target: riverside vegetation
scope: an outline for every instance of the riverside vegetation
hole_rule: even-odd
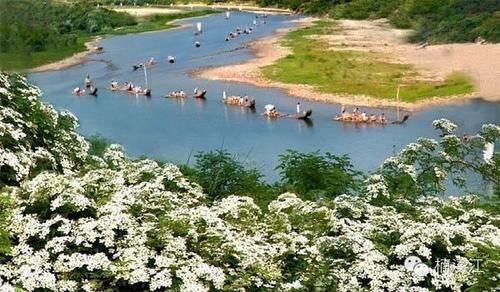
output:
[[[337,18],[354,19],[367,19],[388,18],[395,27],[402,28],[413,28],[416,32],[409,40],[415,42],[443,43],[456,42],[473,42],[477,37],[481,37],[490,42],[500,42],[500,2],[495,0],[444,0],[440,1],[424,0],[298,0],[253,0],[249,1],[241,0],[237,3],[246,4],[255,4],[265,7],[276,6],[289,9],[301,13]],[[145,5],[146,3],[157,4],[185,3],[185,1],[171,0],[93,0],[94,3],[112,4]],[[232,1],[218,0],[200,1],[209,4],[218,4]]]
[[[303,1],[299,0],[257,0],[258,4],[265,6],[274,5],[309,14],[326,15],[336,18],[359,19],[365,19],[388,18],[392,24],[399,28],[412,28],[417,32],[410,37],[410,41],[417,42],[441,43],[454,42],[473,42],[477,37],[481,37],[490,42],[500,42],[500,2],[495,0],[444,0],[440,1],[424,0],[310,0]]]
[[[198,154],[194,167],[181,167],[148,159],[128,159],[119,144],[108,145],[100,138],[93,138],[92,144],[76,132],[77,120],[70,112],[58,112],[50,105],[40,102],[40,91],[20,76],[0,73],[0,290],[103,291],[148,291],[165,290],[198,291],[232,290],[295,291],[494,291],[498,284],[500,244],[500,183],[499,152],[486,161],[481,158],[484,144],[500,140],[500,125],[486,124],[464,144],[455,133],[457,126],[448,120],[435,120],[433,126],[442,134],[440,139],[421,138],[387,160],[373,173],[363,174],[353,169],[348,158],[331,154],[288,152],[281,156],[279,168],[281,180],[272,186],[264,182],[257,170],[245,166],[223,150]],[[480,175],[493,191],[490,196],[469,193],[465,173]],[[419,256],[431,269],[427,276],[420,276],[404,269],[404,259],[411,255]],[[455,183],[458,190],[455,197],[441,198],[447,181]],[[448,260],[452,268],[444,272],[435,268],[441,260]],[[481,261],[476,271],[476,259]]]
[[[461,73],[452,73],[443,81],[427,81],[419,80],[418,72],[410,65],[385,62],[383,54],[379,53],[332,49],[326,40],[317,39],[318,36],[331,34],[335,28],[335,22],[329,21],[316,21],[313,25],[288,32],[281,43],[285,46],[291,48],[292,54],[278,60],[274,64],[262,68],[264,76],[270,79],[288,83],[312,85],[320,91],[328,93],[338,93],[360,95],[367,95],[377,98],[394,98],[396,88],[400,85],[405,85],[405,90],[400,94],[401,101],[408,102],[414,102],[426,98],[436,96],[451,96],[464,94],[472,92],[474,87],[471,78]]]
[[[13,1],[5,0],[0,0],[0,69],[7,70],[20,70],[34,67],[62,59],[85,49],[84,43],[90,41],[94,36],[106,34],[122,34],[164,29],[176,26],[168,22],[178,19],[206,15],[215,12],[211,10],[200,10],[162,15],[155,15],[136,18],[126,13],[118,12],[79,1],[71,4],[63,3],[51,0],[46,1],[26,0]]]

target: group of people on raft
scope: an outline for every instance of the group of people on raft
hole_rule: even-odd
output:
[[[88,76],[88,73],[84,80],[85,89],[78,87],[74,88],[73,90],[73,94],[79,96],[87,94],[97,96],[97,88],[96,88],[92,85],[92,81],[89,74]]]
[[[255,99],[250,97],[246,95],[242,96],[238,95],[234,96],[225,96],[225,93],[223,96],[223,103],[231,105],[235,105],[249,107],[254,107],[255,105]]]
[[[270,118],[291,117],[291,118],[304,119],[308,119],[310,116],[312,111],[310,110],[306,111],[302,110],[300,102],[297,102],[296,109],[296,113],[292,114],[285,114],[278,112],[275,106],[276,105],[268,104],[264,107],[265,111],[260,115],[266,116]]]
[[[182,90],[175,90],[177,91],[173,91],[169,94],[168,95],[169,97],[178,98],[183,98],[187,96],[185,92]]]
[[[182,90],[175,90],[177,91],[173,91],[166,95],[164,96],[166,97],[179,98],[183,98],[187,97],[187,94]],[[207,91],[205,89],[201,90],[197,88],[195,88],[194,91],[194,96],[192,97],[196,98],[205,99],[205,95]]]
[[[151,93],[150,89],[139,87],[141,86],[134,86],[133,83],[128,81],[124,82],[123,86],[120,86],[118,82],[114,80],[112,80],[110,84],[110,89],[113,91],[124,91],[135,94],[140,94],[147,95]]]
[[[377,116],[373,113],[369,115],[365,111],[361,112],[358,107],[354,108],[352,112],[347,112],[345,108],[343,106],[342,108],[341,115],[339,115],[334,119],[336,120],[346,122],[369,123],[387,124],[387,120],[384,113],[381,113],[381,114]]]

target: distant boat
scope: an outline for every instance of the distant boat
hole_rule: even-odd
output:
[[[344,123],[363,124],[375,124],[379,125],[396,124],[403,124],[409,119],[409,115],[404,115],[402,119],[390,122],[388,121],[382,122],[377,119],[378,120],[372,121],[370,120],[368,116],[366,120],[358,119],[351,119],[353,118],[346,119],[339,115],[338,115],[332,119],[335,121]]]
[[[206,90],[201,91],[196,88],[195,88],[194,92],[194,96],[192,97],[200,99],[204,99],[206,98],[205,96],[207,92]]]
[[[166,98],[170,97],[173,98],[185,98],[187,96],[185,92],[181,91],[174,91],[169,94],[165,95]]]
[[[201,33],[202,31],[202,23],[200,22],[199,21],[196,25],[198,33]]]
[[[247,96],[244,97],[240,96],[227,96],[226,91],[224,90],[222,95],[222,100],[224,104],[239,106],[252,109],[255,109],[255,98],[251,98]]]
[[[230,12],[228,11],[226,11],[226,19],[229,19],[230,17]]]

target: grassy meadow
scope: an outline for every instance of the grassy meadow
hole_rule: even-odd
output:
[[[272,80],[288,83],[310,85],[316,87],[319,91],[327,93],[341,93],[357,95],[367,95],[378,98],[394,99],[398,85],[403,85],[400,94],[401,101],[414,102],[436,96],[449,96],[470,93],[474,88],[472,81],[467,75],[460,73],[451,73],[443,82],[423,81],[418,79],[418,73],[411,65],[388,63],[385,55],[378,53],[343,50],[332,50],[331,45],[324,41],[310,38],[314,35],[324,35],[334,33],[335,23],[331,21],[316,21],[312,26],[303,28],[287,33],[281,44],[291,48],[293,53],[262,69],[265,76]]]

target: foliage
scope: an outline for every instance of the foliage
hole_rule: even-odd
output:
[[[135,18],[125,13],[120,13],[106,9],[93,7],[82,4],[65,5],[50,1],[43,1],[25,0],[15,1],[1,0],[0,5],[2,9],[0,13],[0,52],[22,51],[27,53],[45,51],[51,49],[61,49],[76,46],[78,35],[84,33],[97,33],[110,28],[132,25],[136,24]]]
[[[274,197],[272,188],[266,185],[262,180],[263,176],[256,168],[247,168],[238,160],[225,150],[217,150],[208,152],[199,152],[196,156],[196,162],[194,166],[194,173],[187,176],[202,187],[209,200],[214,201],[232,195],[240,195],[252,197],[260,206],[266,206]]]
[[[500,136],[500,127],[492,124],[485,124],[478,135],[472,136],[465,144],[454,132],[457,126],[444,118],[433,122],[434,127],[442,132],[442,138],[439,142],[426,138],[419,138],[417,142],[410,144],[398,154],[386,160],[377,175],[377,184],[380,184],[381,189],[368,190],[377,198],[379,190],[392,201],[401,197],[410,200],[414,200],[424,195],[437,195],[444,192],[446,181],[450,181],[458,187],[466,187],[466,174],[471,172],[481,174],[485,183],[491,184],[498,192],[500,184],[500,155],[496,154],[490,159],[484,162],[482,150],[486,143],[495,142]]]
[[[433,125],[443,133],[441,140],[421,139],[385,163],[363,183],[362,190],[354,193],[316,201],[304,200],[291,193],[285,193],[270,202],[265,210],[256,205],[252,198],[229,194],[221,199],[209,200],[198,184],[189,181],[175,165],[145,159],[129,160],[119,145],[110,144],[101,157],[89,155],[89,145],[75,131],[76,119],[67,114],[59,113],[37,100],[40,92],[20,76],[2,74],[0,78],[0,167],[9,173],[0,190],[0,249],[0,291],[49,291],[148,291],[161,290],[184,291],[246,290],[293,291],[460,291],[494,291],[498,274],[498,252],[500,248],[500,214],[497,208],[484,208],[480,197],[467,195],[445,199],[436,196],[447,177],[455,177],[455,172],[471,170],[484,176],[487,182],[498,180],[498,152],[491,160],[473,159],[481,154],[485,143],[500,140],[500,126],[488,124],[466,144],[460,144],[454,134],[457,126],[446,120],[436,120]],[[225,151],[199,154],[200,164],[214,175],[220,170],[242,172],[242,165],[231,160]],[[404,268],[405,257],[418,255],[429,268],[427,276],[419,276]],[[306,165],[338,164],[340,157],[300,154],[299,162]],[[291,171],[292,184],[311,186],[304,182],[312,178]],[[434,269],[442,260],[449,260],[452,267],[445,272]],[[40,147],[50,163],[35,158]],[[474,270],[477,258],[482,259],[479,274]],[[284,162],[295,160],[285,154]],[[351,169],[344,160],[345,169]]]
[[[2,264],[7,254],[9,254],[11,249],[10,235],[7,231],[8,219],[11,214],[10,210],[11,211],[14,206],[13,201],[8,195],[2,194],[3,193],[0,189],[0,264]]]
[[[446,0],[442,1],[422,0],[341,0],[309,0],[305,1],[289,0],[260,0],[256,2],[264,6],[276,5],[302,12],[323,15],[328,15],[338,18],[360,19],[389,18],[394,25],[403,28],[412,28],[416,30],[416,34],[410,39],[415,42],[427,41],[432,43],[455,42],[471,42],[480,37],[492,42],[500,42],[500,2],[496,0]]]
[[[93,36],[103,34],[121,34],[163,29],[175,26],[167,23],[176,19],[206,15],[215,12],[211,10],[201,10],[179,13],[146,17],[137,19],[129,14],[112,10],[102,7],[98,7],[93,3],[86,1],[75,1],[70,4],[52,0],[45,1],[27,0],[0,0],[0,53],[0,68],[6,70],[30,68],[38,66],[70,56],[75,53],[86,49],[84,44],[89,41]]]
[[[282,180],[288,188],[288,191],[300,194],[306,199],[313,200],[329,198],[330,199],[343,194],[353,194],[359,188],[360,173],[354,170],[349,158],[346,156],[339,157],[327,152],[323,156],[319,152],[303,153],[289,149],[285,154],[280,155],[280,163],[277,168],[280,169]]]
[[[184,18],[197,17],[203,16],[215,13],[219,13],[214,10],[195,10],[193,11],[189,11],[177,13],[159,14],[142,17],[138,19],[138,24],[134,26],[128,26],[120,27],[110,30],[105,31],[105,33],[114,34],[112,35],[134,33],[140,32],[159,30],[174,27],[177,25],[170,23],[175,20]]]
[[[435,81],[419,80],[419,76],[411,65],[388,63],[384,55],[376,53],[355,51],[342,49],[336,50],[330,49],[330,45],[316,36],[331,33],[335,27],[335,23],[328,21],[316,21],[313,26],[302,28],[288,33],[284,38],[283,45],[291,48],[293,53],[262,69],[266,77],[280,82],[305,84],[313,86],[321,91],[329,93],[367,95],[378,98],[385,98],[394,99],[397,87],[402,84],[406,85],[400,94],[401,101],[412,102],[435,96],[450,96],[468,93],[473,90],[472,81],[468,77],[458,73],[451,74],[443,81]]]
[[[111,143],[108,139],[99,134],[95,134],[87,138],[88,143],[89,141],[90,147],[88,152],[90,156],[91,155],[101,157],[104,155],[106,149]]]
[[[75,116],[68,112],[57,113],[52,106],[42,103],[37,99],[40,94],[39,89],[27,83],[25,78],[18,75],[12,75],[0,74],[0,81],[0,169],[0,188],[6,185],[16,185],[27,177],[32,177],[45,170],[55,170],[63,172],[71,172],[77,167],[82,165],[86,156],[89,147],[88,142],[74,131],[77,126],[77,120]]]

